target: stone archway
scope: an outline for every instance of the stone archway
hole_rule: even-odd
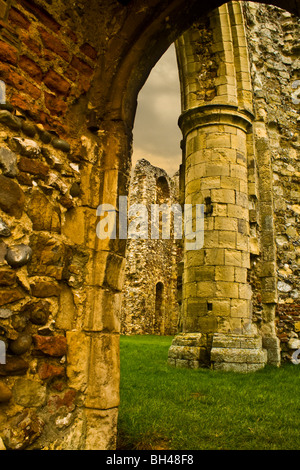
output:
[[[103,160],[105,172],[115,174],[115,184],[113,194],[114,203],[122,190],[118,185],[118,174],[123,176],[128,171],[129,159],[132,137],[132,125],[134,118],[137,94],[157,60],[173,41],[177,38],[198,18],[210,12],[202,10],[190,3],[183,23],[179,17],[180,5],[176,2],[168,7],[163,13],[158,10],[156,19],[148,28],[144,27],[144,34],[138,35],[133,42],[128,41],[126,47],[118,57],[122,57],[115,69],[116,73],[112,78],[109,91],[100,101],[103,106],[101,111],[91,95],[91,102],[94,106],[92,118],[96,125],[105,150]],[[221,46],[224,56],[233,55],[235,64],[239,66],[238,73],[233,72],[228,62],[223,74],[225,81],[216,85],[223,91],[223,102],[215,101],[214,106],[197,107],[195,111],[187,112],[181,121],[183,130],[194,142],[190,142],[191,149],[197,139],[196,135],[190,134],[191,127],[199,120],[203,124],[208,121],[215,125],[215,131],[220,131],[220,126],[227,129],[224,135],[230,149],[231,142],[235,141],[235,159],[239,153],[241,160],[241,168],[237,169],[236,177],[239,181],[239,187],[247,185],[246,155],[249,142],[248,132],[253,122],[248,60],[244,55],[246,49],[243,42],[242,25],[240,20],[236,23],[241,27],[233,28],[234,34],[230,33],[230,18],[239,16],[239,2],[233,2],[234,7],[230,7],[230,13],[226,11],[228,7],[220,3],[213,4],[214,8],[221,6],[216,15],[220,23],[222,37]],[[251,317],[249,286],[244,282],[245,272],[249,265],[249,249],[234,249],[233,257],[229,265],[240,270],[241,281],[231,286],[231,292],[228,296],[229,304],[220,281],[221,298],[218,304],[222,316],[225,320],[234,303],[238,319],[248,325]],[[261,342],[254,342],[254,347],[259,368],[266,360],[265,354],[261,351]],[[229,197],[227,203],[237,207],[233,200],[233,188],[218,188]],[[293,12],[297,11],[298,4],[276,4]],[[278,351],[278,345],[271,329],[271,349]],[[239,208],[245,212],[247,226],[248,218],[244,207],[243,196],[247,191],[241,193]],[[209,316],[205,319],[207,331],[216,331],[215,327],[208,324],[213,317]],[[247,234],[247,228],[240,225],[239,232],[243,238]],[[224,259],[219,263],[211,265],[221,268],[226,266]],[[207,306],[212,304],[211,297],[203,303]],[[187,330],[193,331],[196,326],[190,325]],[[219,222],[226,223],[219,214]],[[237,333],[246,332],[238,327]],[[278,363],[278,353],[273,360]],[[218,148],[212,142],[210,148]],[[207,339],[203,348],[207,351]],[[225,256],[225,252],[221,251],[221,257]],[[94,370],[92,363],[89,370]],[[212,97],[214,92],[208,90]],[[204,138],[209,140],[209,134]],[[231,250],[227,255],[232,255]],[[242,239],[241,244],[246,242]]]
[[[190,156],[194,153],[197,136],[211,145],[200,150],[221,149],[212,140],[205,123],[208,118],[218,130],[223,125],[222,135],[228,143],[234,142],[234,151],[240,154],[242,171],[237,177],[240,185],[246,183],[244,158],[247,145],[246,129],[252,122],[247,85],[244,74],[245,57],[239,28],[233,27],[231,19],[236,17],[238,27],[238,1],[227,8],[222,0],[215,0],[208,5],[198,0],[173,0],[169,2],[154,0],[119,2],[92,0],[86,10],[83,2],[64,1],[64,15],[60,15],[61,1],[16,0],[1,46],[1,60],[5,65],[3,72],[16,108],[27,111],[32,120],[39,123],[42,118],[47,130],[62,132],[75,148],[73,166],[85,161],[79,169],[81,181],[81,200],[65,212],[61,225],[61,239],[69,247],[76,247],[76,258],[72,269],[81,275],[84,267],[84,279],[80,288],[85,298],[76,299],[76,307],[69,297],[70,291],[61,279],[55,284],[54,295],[62,287],[58,320],[56,325],[59,334],[51,336],[51,344],[60,339],[66,362],[66,376],[71,392],[66,395],[64,403],[71,406],[71,423],[63,442],[56,442],[51,430],[41,438],[41,447],[48,448],[114,449],[115,443],[119,398],[119,316],[126,241],[122,239],[110,240],[99,240],[96,235],[96,209],[102,202],[118,208],[118,196],[127,194],[130,169],[132,130],[138,94],[152,68],[167,48],[197,21],[219,8],[215,18],[221,27],[221,52],[225,58],[233,54],[237,73],[233,72],[227,61],[222,76],[227,81],[215,84],[226,101],[220,103],[215,100],[212,107],[203,106],[187,113],[181,120]],[[29,380],[25,380],[31,394],[25,403],[47,421],[46,397],[49,389],[38,375],[33,360]],[[41,227],[56,236],[56,210],[47,211],[47,225],[39,215],[40,202],[48,198],[35,191],[27,197],[26,204],[35,198],[34,223],[29,230],[34,232]],[[1,126],[8,126],[11,137],[36,135],[36,129],[27,126],[10,113],[10,108],[1,113]],[[41,51],[47,50],[42,62],[44,68],[47,58],[55,56],[55,70],[46,74],[30,58],[18,54],[19,43],[30,44],[33,57],[40,57]],[[69,152],[69,145],[39,128],[38,138],[40,143],[51,142],[62,152]],[[48,166],[36,164],[36,153],[31,161],[28,157],[23,158],[23,172],[29,167],[43,180]],[[275,0],[267,3],[280,7],[300,15],[299,0]],[[231,291],[243,292],[244,297],[235,300],[249,300],[247,284],[240,280]],[[12,1],[1,1],[0,18],[7,20]],[[240,249],[235,251],[234,267],[244,269],[241,253],[248,251]],[[40,43],[31,40],[26,31],[31,21]],[[77,85],[69,97],[70,83],[62,80],[61,70],[68,71],[68,80]],[[189,127],[201,120],[202,131],[192,136]],[[32,404],[31,398],[42,382],[42,393],[38,402]],[[223,312],[229,307],[226,295],[221,298]],[[233,205],[231,188],[221,188],[227,191],[228,203]],[[206,90],[205,97],[214,99],[214,87]],[[22,286],[30,291],[31,287],[26,277],[21,279]],[[29,90],[31,95],[27,102],[19,98]],[[190,177],[189,189],[198,182],[197,178]],[[272,333],[272,310],[269,325],[265,325],[267,331]],[[249,320],[249,311],[244,301],[244,317]],[[74,31],[61,24],[67,18]],[[214,309],[213,302],[206,301],[207,311]],[[16,201],[23,209],[24,199],[17,197]],[[51,250],[48,245],[45,256],[47,262]],[[60,164],[55,159],[51,163],[53,167]],[[214,122],[218,114],[223,121]],[[210,265],[221,269],[221,263]],[[49,108],[56,118],[48,115]],[[239,207],[244,208],[241,196]],[[59,401],[52,396],[52,404]],[[15,202],[10,200],[10,211]],[[193,316],[186,317],[192,324]],[[14,229],[18,223],[13,219]],[[25,147],[20,152],[29,152]],[[49,158],[54,150],[51,146]]]

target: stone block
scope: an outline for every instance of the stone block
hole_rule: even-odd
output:
[[[247,281],[247,270],[246,268],[234,267],[234,280],[237,282],[242,283],[246,283]]]
[[[84,302],[84,320],[83,324],[86,331],[101,332],[101,331],[118,332],[120,329],[120,315],[122,295],[120,292],[116,292],[112,290],[95,287],[86,287],[86,298]]]
[[[233,250],[225,249],[225,265],[232,266],[236,266],[241,267],[242,265],[242,256],[241,252],[237,250]]]
[[[232,318],[248,318],[250,314],[250,308],[249,301],[242,299],[232,299],[231,302],[231,314]]]
[[[200,282],[197,282],[197,291],[195,297],[213,297],[215,293],[215,283],[210,281],[204,281]]]
[[[213,365],[213,369],[216,370],[227,372],[245,373],[248,372],[248,365],[243,363],[229,363],[221,362],[219,363],[214,363]]]
[[[169,357],[176,360],[187,360],[198,361],[200,358],[200,347],[190,346],[184,346],[173,345],[169,348],[168,357]]]
[[[211,361],[219,363],[222,362],[228,363],[261,364],[265,364],[267,361],[267,352],[264,350],[249,349],[233,348],[213,348],[211,352]]]
[[[252,297],[252,290],[250,285],[246,284],[239,284],[239,298],[244,299],[250,300]]]
[[[228,164],[225,164],[216,163],[212,164],[207,164],[206,167],[206,176],[211,177],[222,176],[226,176],[228,177],[230,173],[230,168]],[[223,202],[227,202],[225,201],[220,201]]]
[[[238,248],[237,245],[237,235],[235,232],[231,231],[220,231],[218,235],[219,240],[218,245],[221,248],[229,248],[234,249]]]
[[[207,149],[211,148],[215,149],[232,148],[230,135],[226,134],[221,135],[209,134],[206,138],[206,147]]]
[[[118,410],[116,407],[111,409],[103,410],[94,410],[85,409],[85,427],[86,437],[84,450],[93,450],[114,451],[116,447],[117,428],[118,416]]]
[[[212,301],[212,314],[216,315],[218,317],[230,317],[230,300],[219,300],[215,298]]]
[[[238,286],[236,283],[232,282],[221,281],[217,281],[216,284],[216,297],[229,298],[237,298],[239,297],[239,293]]]
[[[186,346],[199,347],[205,344],[206,340],[201,333],[183,333],[176,335],[172,342],[172,345],[181,346]]]
[[[120,369],[119,344],[119,335],[107,334],[98,334],[90,338],[91,344],[90,353],[88,357],[89,367],[88,382],[87,386],[85,403],[87,408],[104,409],[114,408],[119,406],[119,391]]]
[[[235,195],[235,191],[231,189],[224,189],[220,188],[222,189],[212,189],[211,194],[212,202],[217,202],[231,204],[235,204],[235,199],[236,199]]]
[[[249,213],[248,208],[245,208],[235,204],[228,204],[227,211],[228,217],[230,217],[245,220],[245,222],[247,221],[249,216],[248,213]]]
[[[236,269],[232,266],[216,266],[215,271],[215,280],[218,281],[227,281],[232,282],[235,280],[234,273],[234,269]],[[229,232],[232,233],[234,232]]]
[[[60,232],[61,227],[60,212],[59,207],[54,206],[50,200],[41,192],[36,190],[33,193],[27,205],[26,210],[27,213],[32,222],[33,230],[39,231]],[[43,214],[43,217],[40,215]]]
[[[209,266],[215,266],[224,265],[224,260],[225,262],[224,255],[224,249],[218,248],[214,248],[216,249],[206,249],[205,252],[205,264]]]
[[[237,230],[237,220],[236,218],[228,217],[215,217],[214,220],[214,226],[215,230],[226,231],[232,231],[236,232]]]
[[[70,387],[76,390],[84,392],[86,388],[88,380],[88,361],[90,350],[90,337],[83,332],[77,331],[68,331],[66,334],[68,355],[67,356],[67,374],[69,381]]]
[[[221,188],[226,189],[228,189],[238,191],[240,190],[240,179],[232,177],[221,176],[221,180],[220,185],[221,183]]]

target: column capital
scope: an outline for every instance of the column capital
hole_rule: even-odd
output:
[[[239,109],[237,106],[220,104],[209,104],[193,108],[183,112],[179,118],[178,123],[184,138],[192,131],[198,128],[213,125],[226,125],[236,127],[246,132],[251,128],[254,120],[254,115],[248,110]]]

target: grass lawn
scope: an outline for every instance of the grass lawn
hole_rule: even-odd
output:
[[[246,374],[205,370],[176,369],[167,365],[167,354],[172,341],[172,337],[144,336],[122,337],[120,341],[121,355],[121,403],[119,416],[118,449],[127,450],[275,450],[300,450],[300,365],[287,364],[279,368],[269,367],[251,374]]]

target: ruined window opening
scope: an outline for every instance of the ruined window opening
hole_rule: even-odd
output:
[[[163,329],[164,301],[164,285],[161,281],[156,284],[155,293],[155,308],[154,329],[154,333],[159,334],[164,334]]]
[[[156,203],[160,204],[163,203],[167,203],[170,198],[170,190],[169,185],[165,177],[161,176],[157,179],[156,184]]]

